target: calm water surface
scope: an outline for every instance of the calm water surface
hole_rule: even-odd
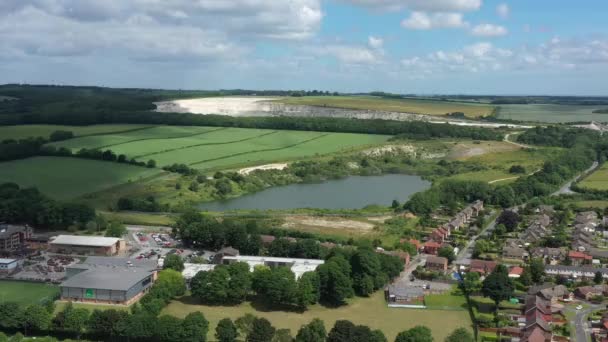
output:
[[[334,209],[357,209],[371,204],[390,205],[393,199],[397,199],[402,202],[408,199],[412,194],[430,188],[430,183],[417,176],[405,175],[383,175],[381,176],[352,176],[347,178],[311,184],[296,184],[272,188],[233,199],[202,203],[199,208],[212,211],[225,211],[239,209],[255,209],[259,210],[274,209],[315,208]]]

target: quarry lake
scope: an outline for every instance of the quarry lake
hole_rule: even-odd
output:
[[[364,207],[371,204],[388,205],[395,199],[404,202],[414,193],[430,188],[430,183],[417,176],[391,174],[379,176],[352,176],[342,179],[328,181],[320,183],[307,183],[276,187],[240,197],[221,201],[206,202],[199,205],[200,209],[212,211],[225,211],[241,209],[255,210],[309,208],[338,209],[355,209]]]

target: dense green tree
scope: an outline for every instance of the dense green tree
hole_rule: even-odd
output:
[[[466,291],[470,294],[474,294],[480,292],[482,287],[482,283],[480,279],[481,278],[479,273],[475,272],[467,272],[464,276],[463,285]]]
[[[298,306],[304,308],[310,305],[317,303],[320,299],[320,281],[318,273],[314,272],[306,272],[298,279],[297,284],[297,299],[296,299]]]
[[[511,210],[504,210],[497,219],[497,224],[503,224],[506,228],[508,232],[513,232],[517,227],[521,219],[519,215],[515,212]]]
[[[501,301],[510,299],[514,291],[514,286],[511,280],[508,276],[508,270],[504,265],[500,264],[484,279],[482,287],[482,292],[484,296],[492,299],[495,303],[496,310],[498,310],[498,305]]]
[[[18,303],[14,302],[0,302],[0,328],[9,330],[13,330],[19,328],[21,323],[21,320],[23,316],[23,309]]]
[[[81,334],[86,330],[89,317],[89,310],[82,308],[73,308],[65,313],[63,325],[64,330],[75,335],[77,339],[80,339]]]
[[[298,301],[298,289],[294,274],[288,267],[276,267],[271,269],[270,278],[267,287],[263,293],[268,301],[275,304],[284,305],[297,305]]]
[[[184,319],[182,323],[182,329],[183,333],[182,337],[182,341],[195,342],[206,342],[207,333],[209,328],[209,323],[206,319],[202,313],[197,311],[188,314]]]
[[[349,271],[340,260],[346,261],[340,257],[333,257],[325,263],[317,268],[320,281],[320,289],[321,299],[330,303],[340,305],[344,304],[347,298],[352,297],[354,293],[350,276]]]
[[[237,327],[241,335],[246,336],[248,336],[250,332],[251,332],[253,328],[253,324],[257,317],[253,315],[248,313],[243,316],[236,319],[235,324]]]
[[[289,256],[291,252],[291,246],[292,244],[288,239],[284,238],[279,238],[272,241],[272,242],[268,248],[268,251],[269,255],[276,257],[289,257]]]
[[[405,331],[400,332],[396,337],[395,342],[433,342],[432,334],[430,329],[425,326],[415,326],[415,327]]]
[[[246,342],[272,342],[276,330],[267,319],[263,318],[256,318],[252,324],[251,330],[247,336]]]
[[[290,329],[278,329],[274,334],[273,339],[272,337],[272,342],[293,342],[294,340],[292,336],[291,337],[291,333]]]
[[[599,271],[597,271],[594,276],[594,283],[597,284],[601,284],[603,281],[603,276],[601,272]]]
[[[156,166],[156,161],[152,159],[151,159],[147,161],[146,166],[148,168],[155,168]]]
[[[353,323],[347,320],[337,320],[332,328],[329,333],[327,338],[327,342],[349,342],[353,341],[355,326]]]
[[[543,282],[545,277],[545,265],[544,261],[540,258],[532,258],[529,265],[529,268],[531,279],[534,283],[538,284]]]
[[[216,339],[220,342],[235,342],[239,335],[236,325],[229,318],[225,318],[219,321],[215,331],[215,335]]]
[[[445,342],[475,342],[474,336],[466,329],[464,328],[458,328],[452,332],[447,338],[446,336]]]
[[[182,323],[182,320],[176,317],[167,315],[163,315],[158,318],[156,329],[155,331],[155,335],[160,341],[171,342],[181,342],[184,334]]]
[[[127,231],[124,225],[118,222],[113,221],[108,224],[106,228],[105,236],[108,237],[116,237],[120,238],[121,237],[127,233]]]
[[[224,267],[219,267],[211,271],[198,272],[192,279],[190,285],[192,294],[195,298],[199,298],[204,302],[218,304],[227,303],[230,297],[229,290],[230,272]]]
[[[296,342],[323,342],[327,339],[327,334],[324,323],[321,319],[315,318],[309,323],[302,326],[299,330],[295,338]]]
[[[169,254],[165,256],[165,257],[163,265],[163,269],[171,269],[176,271],[181,272],[184,270],[184,263],[182,259],[179,255],[175,254]]]
[[[456,256],[454,253],[454,248],[450,246],[444,246],[438,249],[438,256],[446,258],[450,264],[455,260]]]
[[[52,318],[51,313],[43,306],[38,304],[34,304],[27,307],[24,311],[21,324],[23,328],[26,335],[27,335],[28,331],[45,331],[51,328]]]

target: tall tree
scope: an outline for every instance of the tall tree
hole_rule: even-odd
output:
[[[172,269],[176,271],[181,272],[184,270],[184,263],[182,259],[179,255],[175,254],[169,254],[165,257],[163,265],[163,269]]]
[[[500,301],[510,299],[514,291],[514,286],[511,280],[508,276],[508,272],[507,267],[501,264],[496,267],[493,272],[484,279],[482,286],[482,292],[484,296],[492,299],[495,304],[495,312],[497,312]]]
[[[205,342],[207,337],[207,333],[209,328],[209,323],[206,319],[202,313],[197,311],[188,314],[184,319],[182,323],[183,337],[182,341],[195,342]]]
[[[229,318],[225,318],[219,321],[215,331],[215,335],[216,339],[220,342],[235,342],[239,335],[236,325]]]
[[[295,338],[296,342],[323,342],[327,339],[327,334],[324,323],[321,319],[315,318],[311,322],[307,324],[302,326],[298,332]]]
[[[351,322],[347,320],[337,320],[334,325],[334,326],[330,331],[327,338],[327,342],[350,342],[353,340],[355,325]]]
[[[251,332],[247,335],[246,342],[272,342],[274,335],[276,330],[267,319],[263,318],[256,318],[253,322]]]
[[[415,326],[415,327],[405,331],[400,332],[396,337],[395,342],[433,342],[432,334],[430,329],[425,326]]]
[[[464,328],[458,328],[452,332],[445,340],[445,342],[475,342],[474,336],[466,329]]]

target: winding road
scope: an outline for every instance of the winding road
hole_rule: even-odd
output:
[[[582,172],[565,184],[557,191],[551,194],[551,196],[558,196],[562,194],[570,194],[575,193],[575,192],[571,190],[571,186],[574,182],[578,181],[581,177],[595,170],[599,165],[598,161],[594,161],[591,167],[588,169]]]

